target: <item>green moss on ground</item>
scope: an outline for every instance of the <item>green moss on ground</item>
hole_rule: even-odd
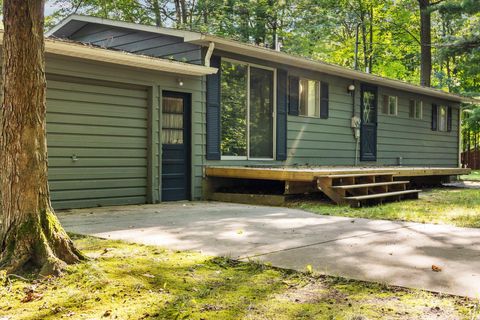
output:
[[[191,252],[168,251],[155,247],[131,244],[88,237],[76,237],[75,244],[92,259],[69,267],[62,278],[46,278],[40,281],[27,281],[13,277],[7,278],[0,276],[0,319],[56,319],[60,318],[83,319],[285,319],[469,319],[477,316],[478,302],[458,297],[443,296],[430,293],[389,287],[379,284],[306,274],[274,268],[259,264],[232,261],[224,258],[214,258]]]
[[[351,208],[348,206],[340,206],[312,200],[301,199],[291,202],[289,206],[303,209],[315,213],[326,215],[340,216],[361,218],[411,221],[424,223],[449,224],[461,227],[472,227],[476,228],[480,227],[480,189],[438,188],[439,189],[426,190],[420,194],[420,199],[389,203],[377,206],[360,208]]]

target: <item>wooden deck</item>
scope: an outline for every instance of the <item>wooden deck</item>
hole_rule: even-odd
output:
[[[320,177],[325,177],[333,175],[378,174],[386,173],[391,174],[395,177],[418,177],[441,176],[449,176],[469,174],[471,170],[468,168],[444,168],[422,167],[393,167],[388,166],[382,167],[296,167],[262,167],[218,166],[208,166],[205,170],[206,177],[214,177],[244,179],[251,179],[281,181],[304,182],[311,182]]]

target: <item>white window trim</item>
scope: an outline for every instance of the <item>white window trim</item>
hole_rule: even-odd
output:
[[[398,104],[399,100],[398,96],[392,95],[387,95],[388,97],[388,115],[393,116],[398,116]],[[390,98],[395,98],[395,112],[393,113],[390,112]]]
[[[232,161],[239,160],[262,161],[271,161],[276,160],[276,144],[277,136],[276,138],[277,126],[276,122],[277,114],[277,69],[264,66],[256,64],[228,58],[222,58],[222,62],[223,61],[247,66],[247,129],[247,156],[227,156],[221,155],[220,160],[228,160]],[[252,67],[273,71],[273,111],[272,115],[273,127],[273,149],[273,158],[256,158],[250,157],[250,68]]]
[[[413,117],[411,117],[409,116],[410,119],[417,120],[423,120],[423,100],[417,99],[410,99],[409,102],[410,104],[410,101],[413,101],[414,103]],[[415,116],[417,115],[418,102],[420,105],[420,115],[419,117]]]
[[[320,119],[320,115],[321,111],[320,109],[321,95],[321,82],[322,81],[313,79],[302,77],[298,77],[299,80],[298,105],[299,110],[298,115],[300,117],[312,119]],[[314,116],[302,115],[300,114],[301,94],[301,90],[300,81],[303,81],[301,80],[308,81],[313,81],[317,84],[314,86],[318,89],[316,89],[318,97],[318,116]]]
[[[423,101],[421,100],[415,100],[415,106],[414,115],[414,119],[419,120],[423,120]],[[418,118],[417,116],[417,110],[418,106],[420,109],[420,114]],[[419,105],[417,104],[418,102],[419,104]]]

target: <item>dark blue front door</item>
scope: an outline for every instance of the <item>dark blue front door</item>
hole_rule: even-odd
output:
[[[377,88],[373,86],[363,85],[361,87],[361,118],[360,153],[360,161],[376,161],[377,155],[377,100],[378,102],[377,93]]]
[[[191,100],[190,95],[182,93],[164,91],[162,101],[162,197],[162,201],[190,200],[190,182],[191,178],[190,167],[190,145],[190,132],[191,122],[190,118]]]

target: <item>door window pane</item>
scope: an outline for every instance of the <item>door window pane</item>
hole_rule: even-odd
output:
[[[365,124],[371,123],[375,123],[376,119],[375,118],[375,95],[373,92],[369,91],[364,91],[363,94],[363,107],[362,122]]]
[[[183,136],[184,130],[183,120],[184,106],[184,102],[182,98],[168,97],[164,97],[162,103],[162,144],[183,144]]]
[[[249,125],[250,133],[250,157],[255,158],[273,158],[273,92],[274,88],[273,79],[273,71],[259,68],[251,67],[250,70],[250,121]]]
[[[239,64],[226,61],[222,61],[221,68],[221,151],[223,156],[247,156],[247,75],[248,69],[247,65]]]

